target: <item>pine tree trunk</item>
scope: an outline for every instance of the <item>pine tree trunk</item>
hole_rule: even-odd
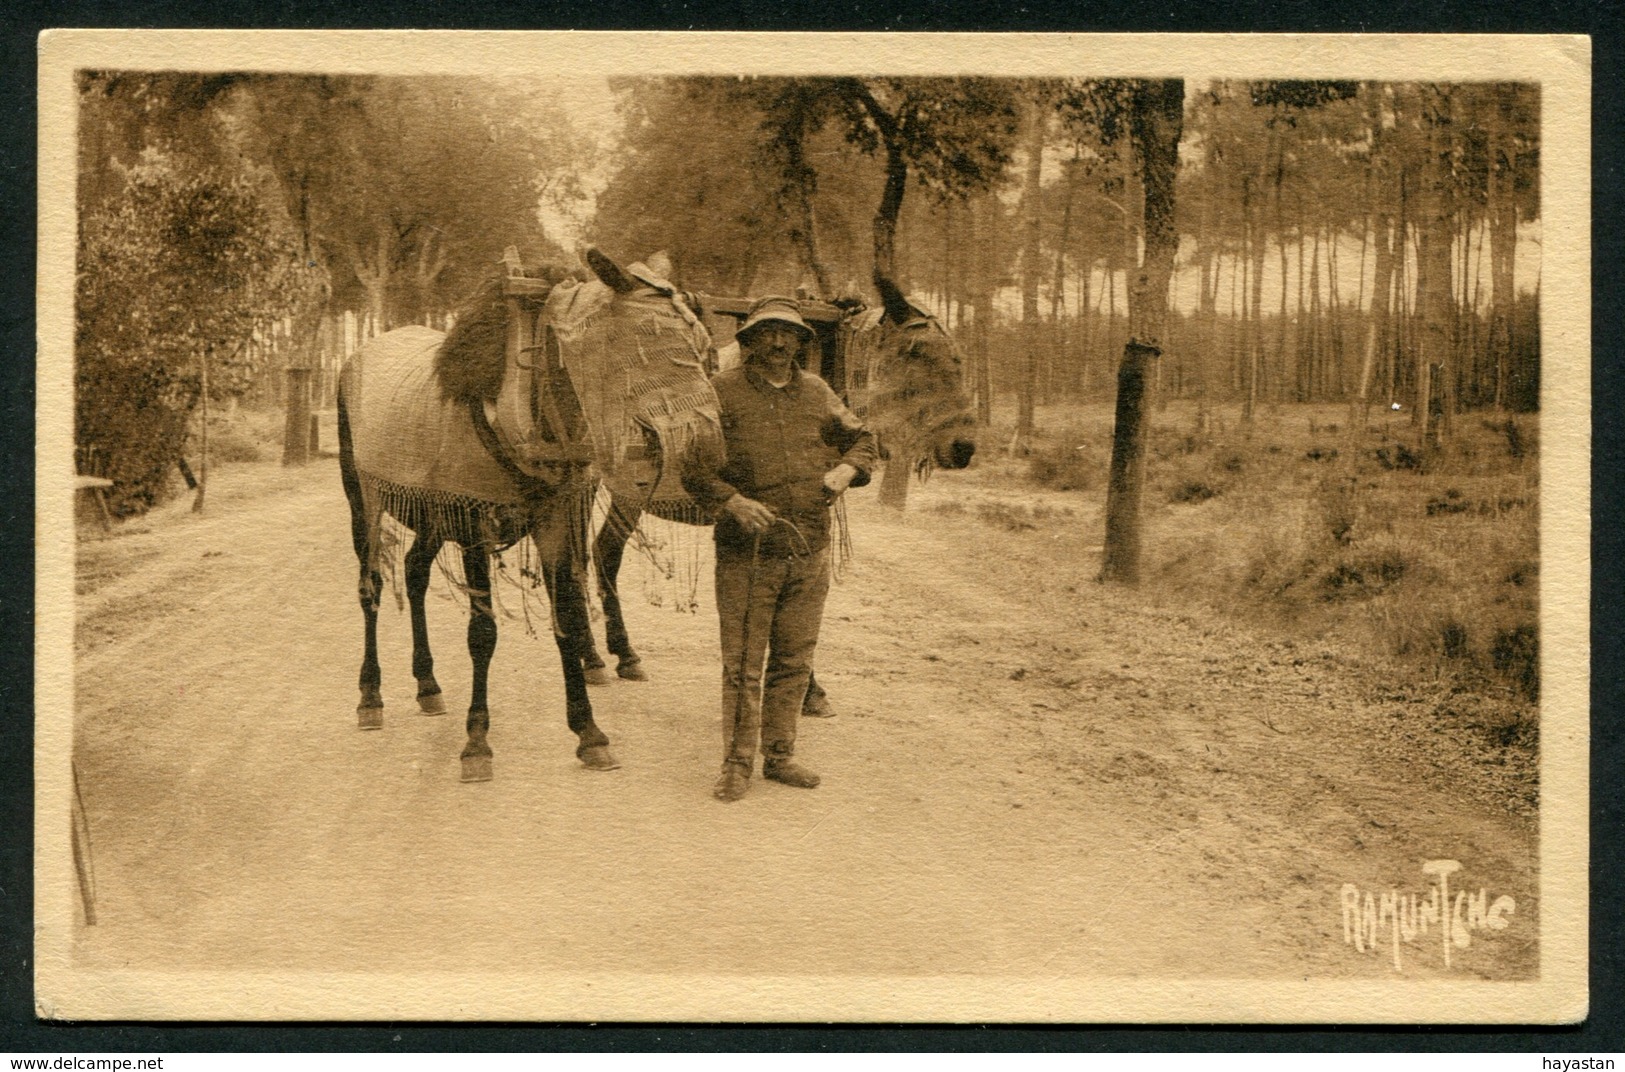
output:
[[[881,127],[886,151],[886,174],[881,200],[873,222],[874,248],[874,272],[896,282],[898,278],[895,254],[895,237],[907,183],[907,164],[898,141],[894,122]]]
[[[1078,281],[1079,303],[1076,330],[1078,353],[1078,363],[1076,371],[1076,379],[1079,395],[1086,397],[1090,388],[1091,332],[1093,318],[1090,307],[1092,297],[1091,290],[1092,266],[1087,263],[1087,256],[1080,252],[1079,260],[1083,262],[1078,269]]]
[[[1411,334],[1409,322],[1409,302],[1413,286],[1410,251],[1411,237],[1411,191],[1407,173],[1403,168],[1399,177],[1400,187],[1398,224],[1395,236],[1396,280],[1393,306],[1391,311],[1392,377],[1389,396],[1396,402],[1403,396],[1408,362],[1411,358]],[[1418,418],[1413,411],[1411,418],[1413,422]]]
[[[1065,269],[1065,252],[1070,237],[1073,191],[1070,181],[1060,230],[1056,243],[1049,323],[1053,334],[1046,364],[1045,395],[1053,398],[1057,364],[1065,362],[1068,355],[1064,313]],[[1065,376],[1065,382],[1070,389],[1073,377]]]
[[[1344,313],[1339,285],[1340,271],[1337,258],[1337,235],[1333,233],[1328,236],[1327,249],[1328,262],[1329,332],[1329,342],[1332,377],[1336,399],[1342,401],[1348,397],[1345,352]]]
[[[1494,394],[1495,362],[1489,348],[1489,320],[1487,314],[1488,287],[1486,281],[1486,256],[1488,244],[1489,218],[1487,209],[1477,228],[1469,319],[1471,333],[1469,345],[1474,355],[1477,369],[1473,405],[1477,407],[1492,405]]]
[[[1283,202],[1284,170],[1284,139],[1272,128],[1269,142],[1274,146],[1275,164],[1273,172],[1275,223],[1281,275],[1279,313],[1275,348],[1274,401],[1279,404],[1284,398],[1287,387],[1288,356],[1296,347],[1295,324],[1289,341],[1289,261]],[[1300,259],[1299,281],[1300,287],[1300,309],[1302,276]],[[1300,235],[1299,245],[1300,257],[1302,248]]]
[[[1024,454],[1029,448],[1034,429],[1034,419],[1040,327],[1038,307],[1038,294],[1042,267],[1040,263],[1042,230],[1041,203],[1042,164],[1045,129],[1045,113],[1035,105],[1029,118],[1029,133],[1023,190],[1024,235],[1021,284],[1023,353],[1020,369],[1017,424],[1010,452],[1014,455]]]
[[[993,304],[993,294],[985,289],[979,289],[973,300],[973,331],[974,339],[973,358],[977,421],[983,428],[992,424],[992,391],[989,347]]]
[[[1432,376],[1440,376],[1441,404],[1439,434],[1448,436],[1454,400],[1451,388],[1451,331],[1453,292],[1451,275],[1452,219],[1449,202],[1449,89],[1433,86],[1428,91],[1431,106],[1426,111],[1428,143],[1422,189],[1423,203],[1418,260],[1418,311],[1420,315],[1421,341],[1418,365],[1417,403],[1420,427],[1424,440],[1432,437]]]
[[[1350,424],[1363,429],[1367,421],[1369,410],[1369,388],[1376,356],[1386,351],[1386,332],[1389,310],[1389,299],[1392,281],[1392,261],[1389,217],[1380,211],[1375,213],[1372,238],[1375,244],[1372,296],[1360,381]]]
[[[1306,401],[1310,386],[1310,373],[1307,357],[1307,333],[1299,330],[1305,314],[1305,276],[1304,267],[1305,237],[1301,225],[1297,243],[1297,274],[1296,309],[1291,318],[1293,328],[1290,352],[1293,356],[1294,366],[1293,392],[1295,401]],[[1287,320],[1286,291],[1286,271],[1285,240],[1283,234],[1282,241],[1283,300],[1282,307],[1283,334]]]
[[[1245,291],[1237,291],[1244,274],[1245,256],[1232,257],[1231,282],[1228,306],[1228,313],[1232,322],[1229,334],[1230,368],[1230,387],[1233,392],[1244,396],[1244,353],[1241,341],[1246,322],[1245,309]]]
[[[1119,370],[1116,418],[1106,509],[1106,529],[1101,576],[1103,580],[1136,585],[1140,574],[1141,542],[1140,504],[1145,473],[1146,404],[1145,389],[1149,374],[1162,349],[1168,309],[1168,297],[1178,243],[1175,215],[1175,180],[1183,117],[1184,84],[1182,78],[1145,82],[1135,94],[1129,122],[1130,136],[1139,161],[1143,187],[1144,259],[1134,276],[1129,295],[1130,335]]]
[[[1307,352],[1308,394],[1306,401],[1322,401],[1326,390],[1324,331],[1322,322],[1323,308],[1320,298],[1320,254],[1319,233],[1317,228],[1310,259],[1308,326],[1305,348]],[[1302,311],[1302,272],[1300,263],[1300,316],[1304,315]],[[1302,242],[1300,242],[1300,260],[1302,256]]]
[[[1262,205],[1254,201],[1248,221],[1248,239],[1251,250],[1251,273],[1250,320],[1248,364],[1249,368],[1248,393],[1244,409],[1244,421],[1250,425],[1254,420],[1261,393],[1260,379],[1264,368],[1262,308],[1262,291],[1263,269],[1266,252],[1262,223]]]
[[[907,461],[894,453],[886,463],[882,472],[878,500],[882,505],[894,510],[901,511],[907,506],[909,467]]]
[[[1509,85],[1496,86],[1495,107],[1491,110],[1489,196],[1491,267],[1491,318],[1489,344],[1494,378],[1493,399],[1497,409],[1507,405],[1507,382],[1510,364],[1512,312],[1515,299],[1513,270],[1516,246],[1516,207],[1513,197],[1512,169],[1515,150],[1510,137],[1510,111],[1516,88]]]

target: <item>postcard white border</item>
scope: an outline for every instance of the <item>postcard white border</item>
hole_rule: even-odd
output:
[[[56,30],[40,40],[38,371],[36,683],[36,990],[39,1015],[62,1019],[921,1021],[944,1022],[1563,1023],[1586,1016],[1589,819],[1590,254],[1590,41],[1577,36],[602,33]],[[759,71],[768,55],[776,74],[836,73],[1348,78],[1402,81],[1534,81],[1542,84],[1542,682],[1539,979],[1533,982],[1295,981],[1280,979],[877,977],[399,975],[115,972],[78,970],[71,963],[75,891],[68,826],[73,708],[73,547],[60,534],[73,531],[71,325],[74,260],[74,70],[95,67],[146,70],[249,70],[285,72],[666,74]]]

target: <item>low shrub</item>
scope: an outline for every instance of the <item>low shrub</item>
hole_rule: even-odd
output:
[[[1463,501],[1461,491],[1456,488],[1448,488],[1442,497],[1431,498],[1426,505],[1426,513],[1429,518],[1443,514],[1468,512],[1472,508],[1471,504]]]
[[[1496,631],[1491,646],[1491,661],[1496,671],[1513,681],[1525,696],[1533,702],[1539,699],[1539,647],[1538,631],[1532,623],[1523,623]]]
[[[1373,457],[1387,470],[1406,470],[1419,471],[1424,468],[1424,457],[1421,452],[1413,450],[1401,442],[1389,446],[1379,447],[1373,453]]]
[[[982,501],[975,504],[975,514],[978,520],[1010,532],[1031,531],[1050,521],[1065,521],[1075,517],[1075,511],[1068,507],[1057,507],[1042,503],[1028,505],[1004,501]],[[964,514],[964,509],[956,505],[954,509],[938,509],[938,513]]]
[[[1325,479],[1320,482],[1315,495],[1315,510],[1312,516],[1318,525],[1318,531],[1312,534],[1317,539],[1329,537],[1334,544],[1344,547],[1353,541],[1361,513],[1361,505],[1357,478]]]
[[[267,453],[261,440],[250,430],[235,425],[211,430],[209,449],[211,461],[226,463],[250,463],[266,460]]]
[[[1107,462],[1095,453],[1088,444],[1063,444],[1035,449],[1028,457],[1028,480],[1039,487],[1059,491],[1088,491],[1103,486],[1107,470]]]
[[[1469,638],[1466,626],[1453,616],[1449,616],[1442,623],[1440,629],[1440,645],[1443,656],[1448,659],[1466,659],[1469,655]]]
[[[1036,524],[1030,512],[1018,505],[1001,502],[982,502],[977,505],[977,517],[984,522],[1011,532],[1016,532],[1036,529]]]
[[[1324,600],[1368,598],[1383,593],[1403,580],[1413,567],[1410,555],[1395,543],[1384,542],[1374,546],[1356,548],[1340,556],[1320,574],[1319,585]]]
[[[1486,744],[1498,750],[1514,749],[1533,750],[1537,747],[1539,734],[1538,709],[1517,701],[1457,691],[1440,702],[1433,713],[1442,720],[1477,736]]]
[[[1531,560],[1516,561],[1504,576],[1504,583],[1517,587],[1521,587],[1534,583],[1538,580],[1540,567],[1538,560]]]
[[[1219,490],[1204,481],[1198,480],[1185,480],[1176,485],[1169,495],[1169,501],[1179,503],[1199,503],[1215,497],[1219,494]]]

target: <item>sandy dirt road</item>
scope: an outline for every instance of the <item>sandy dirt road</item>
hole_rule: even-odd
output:
[[[900,519],[857,492],[850,507],[858,556],[830,598],[819,666],[841,718],[803,722],[800,756],[825,776],[814,792],[758,781],[744,801],[724,806],[708,796],[720,757],[715,614],[705,582],[695,615],[627,599],[630,626],[654,681],[595,687],[591,697],[624,768],[591,774],[574,760],[553,644],[505,621],[491,675],[495,781],[465,786],[456,779],[469,674],[462,611],[440,576],[430,596],[431,635],[452,716],[422,717],[412,700],[408,619],[387,604],[380,625],[387,721],[383,732],[358,733],[353,712],[361,639],[347,517],[333,460],[299,470],[247,465],[219,473],[205,516],[171,508],[84,553],[78,607],[76,756],[95,856],[100,924],[76,930],[74,961],[85,968],[562,971],[1298,978],[1532,978],[1539,968],[1535,821],[1477,790],[1474,771],[1438,733],[1416,731],[1415,709],[1330,651],[1252,636],[1214,615],[1172,613],[1093,582],[1095,533],[1003,532],[973,517],[931,511],[932,498],[955,495],[951,474],[932,481]],[[1341,889],[1428,894],[1424,860],[1458,859],[1457,887],[1516,899],[1505,930],[1478,930],[1446,967],[1438,935],[1364,954],[1345,943]],[[629,553],[623,589],[643,591],[649,564]]]

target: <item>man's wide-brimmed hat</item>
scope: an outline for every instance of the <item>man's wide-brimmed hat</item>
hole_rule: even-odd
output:
[[[786,324],[796,329],[807,339],[815,333],[802,317],[796,299],[779,296],[771,296],[760,299],[752,305],[745,320],[735,334],[738,339],[745,340],[757,328],[769,322]]]

